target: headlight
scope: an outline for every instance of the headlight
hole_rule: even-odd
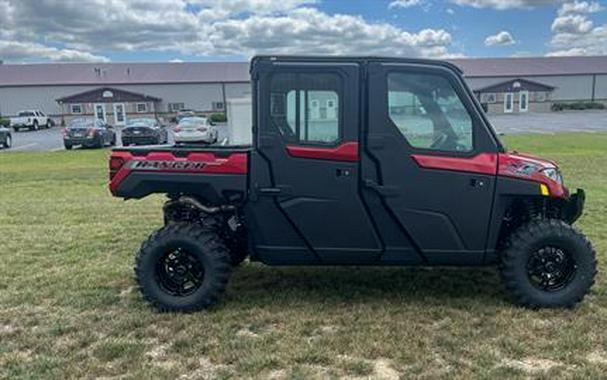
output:
[[[548,168],[542,170],[541,173],[555,182],[559,184],[563,184],[563,179],[561,174],[559,170],[556,168]]]

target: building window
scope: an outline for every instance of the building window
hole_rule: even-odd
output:
[[[547,93],[545,92],[536,92],[535,95],[535,101],[538,102],[545,102],[547,99]]]
[[[224,111],[225,109],[224,103],[222,102],[214,102],[213,101],[212,106],[213,111]]]
[[[168,106],[169,112],[178,112],[181,110],[185,109],[185,107],[184,103],[169,103]]]
[[[495,93],[485,93],[481,94],[481,103],[485,103],[492,104],[497,102],[497,97]]]
[[[70,113],[73,114],[82,114],[83,112],[82,105],[80,104],[71,104],[70,107]]]
[[[143,113],[147,112],[147,103],[137,103],[136,108],[138,113]]]

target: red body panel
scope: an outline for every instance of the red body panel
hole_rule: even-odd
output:
[[[245,175],[248,171],[248,157],[246,153],[232,153],[224,157],[215,154],[211,152],[193,152],[188,154],[184,157],[176,157],[172,152],[151,152],[144,156],[135,156],[131,152],[123,151],[113,151],[110,160],[110,190],[114,195],[121,182],[133,171],[148,171],[176,173],[227,174]]]
[[[557,168],[556,164],[551,161],[538,158],[530,155],[526,155],[515,153],[483,153],[470,158],[464,158],[437,156],[414,154],[412,157],[420,167],[427,169],[447,170],[489,175],[496,175],[531,181],[544,184],[548,187],[551,197],[560,198],[565,198],[569,196],[568,189],[561,184],[549,178],[541,173],[542,170],[550,168]]]
[[[302,146],[288,145],[286,149],[289,155],[293,157],[336,161],[353,162],[359,162],[358,143],[356,142],[348,142],[333,148],[318,147]]]
[[[560,198],[566,198],[570,195],[568,189],[562,184],[554,181],[541,173],[543,169],[558,168],[554,162],[529,155],[525,155],[516,153],[501,153],[498,155],[499,167],[498,174],[501,176],[527,180],[544,184],[548,187],[551,197]]]
[[[415,154],[411,156],[420,167],[427,169],[434,169],[456,171],[492,175],[496,175],[498,163],[497,155],[492,153],[482,153],[470,158],[450,157],[425,155]]]

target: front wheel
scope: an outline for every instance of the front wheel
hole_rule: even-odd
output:
[[[227,249],[218,235],[214,232],[192,223],[170,223],[153,234],[143,245],[136,259],[135,272],[137,281],[144,298],[160,311],[165,312],[173,311],[190,312],[208,308],[216,303],[224,292],[231,273],[230,257]]]
[[[8,149],[9,148],[12,146],[12,137],[10,134],[6,136],[4,143],[4,148]]]
[[[500,270],[503,283],[515,302],[522,306],[533,308],[550,308],[573,307],[583,299],[593,284],[597,269],[596,254],[589,240],[581,233],[569,224],[559,220],[537,220],[522,226],[512,234],[501,256]]]
[[[39,125],[37,120],[34,120],[32,129],[35,131],[38,131],[39,129]]]

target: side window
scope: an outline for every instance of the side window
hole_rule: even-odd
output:
[[[469,152],[473,150],[473,122],[466,108],[448,80],[440,75],[395,72],[388,75],[388,112],[391,120],[409,144],[415,148],[453,152]]]
[[[277,127],[284,138],[290,142],[316,144],[331,144],[340,140],[341,123],[340,106],[341,78],[334,74],[277,74],[272,77],[270,101],[270,115],[273,125]]]

